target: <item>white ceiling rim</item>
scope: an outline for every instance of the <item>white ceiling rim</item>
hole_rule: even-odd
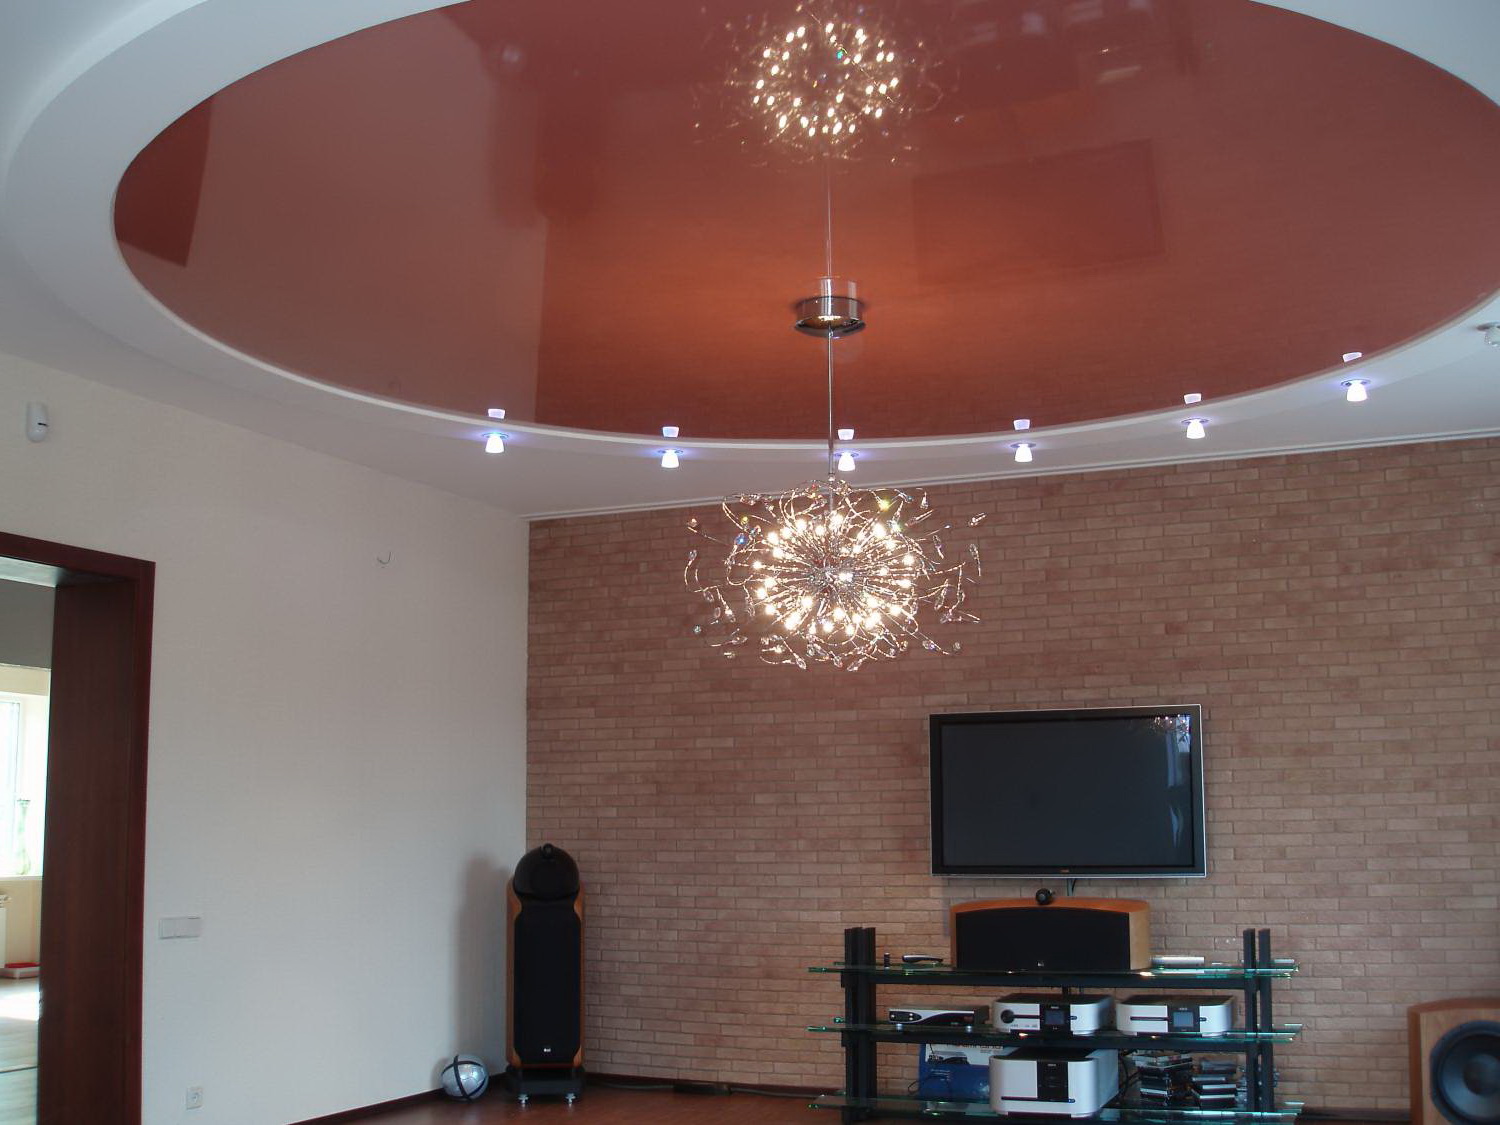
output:
[[[131,347],[183,369],[292,407],[438,436],[469,439],[496,425],[483,419],[384,399],[329,385],[239,353],[185,323],[145,290],[126,267],[112,233],[113,192],[130,160],[160,131],[199,101],[241,77],[286,56],[365,27],[446,5],[427,0],[156,0],[101,21],[92,34],[69,46],[5,134],[18,139],[0,157],[0,226],[41,280],[73,313]],[[1442,0],[1416,6],[1405,0],[1261,0],[1382,38],[1451,71],[1498,101],[1500,74],[1483,53],[1500,27],[1500,6],[1487,0]],[[1087,464],[1089,447],[1162,426],[1198,412],[1220,423],[1291,414],[1328,399],[1346,372],[1327,372],[1186,411],[1181,408],[1030,433],[1031,441],[1066,440]],[[1500,319],[1500,302],[1492,299],[1423,339],[1374,359],[1368,372],[1377,383],[1392,384],[1461,358],[1475,350],[1475,319]],[[501,427],[536,447],[637,457],[663,439],[507,422]],[[1013,433],[855,442],[894,461],[991,451]],[[819,448],[816,441],[696,440],[687,434],[671,444],[713,456],[752,460]]]

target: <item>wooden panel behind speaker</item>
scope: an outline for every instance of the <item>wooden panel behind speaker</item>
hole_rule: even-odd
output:
[[[1433,1001],[1412,1006],[1408,1010],[1411,1118],[1412,1125],[1447,1125],[1447,1119],[1433,1098],[1431,1059],[1433,1049],[1447,1033],[1466,1024],[1481,1022],[1500,1023],[1500,997],[1484,997]]]
[[[1062,971],[1123,971],[1150,968],[1149,904],[1141,900],[1063,897],[1041,906],[1033,899],[994,900],[954,905],[950,915],[951,963],[958,968],[1015,971],[1045,970]]]

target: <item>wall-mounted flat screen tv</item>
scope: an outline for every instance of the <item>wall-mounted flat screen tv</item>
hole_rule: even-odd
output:
[[[1023,711],[932,715],[930,722],[931,758],[932,866],[933,874],[1073,878],[1203,876],[1207,874],[1204,804],[1201,706],[1182,706]]]

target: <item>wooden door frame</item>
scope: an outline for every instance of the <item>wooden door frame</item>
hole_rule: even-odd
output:
[[[46,998],[38,1035],[38,1125],[69,1125],[85,1121],[108,1125],[139,1125],[141,1118],[141,1055],[147,745],[155,563],[1,532],[0,556],[59,569],[54,625],[53,729],[62,739],[49,735],[48,786],[43,867],[41,960]],[[56,710],[60,694],[67,712]]]

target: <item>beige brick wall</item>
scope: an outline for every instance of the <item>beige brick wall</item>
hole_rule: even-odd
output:
[[[1279,1055],[1285,1093],[1318,1106],[1401,1107],[1406,1093],[1404,1007],[1420,1000],[1500,991],[1500,666],[1496,630],[1500,441],[1475,441],[940,487],[932,500],[956,516],[982,509],[985,577],[972,603],[985,621],[964,631],[961,656],[919,655],[852,673],[723,660],[690,632],[697,606],[680,582],[690,513],[711,520],[712,508],[551,521],[533,526],[531,554],[529,840],[555,842],[578,858],[588,890],[588,1065],[596,1071],[727,1082],[838,1086],[843,1075],[836,1038],[802,1030],[842,1010],[837,980],[805,969],[837,958],[845,925],[875,925],[882,950],[946,949],[950,903],[1031,892],[1020,881],[940,879],[928,874],[926,717],[934,711],[1201,702],[1204,708],[1211,875],[1205,880],[1085,881],[1078,892],[1148,898],[1158,951],[1214,953],[1243,926],[1271,926],[1279,950],[1300,958],[1304,973],[1279,993],[1278,1018],[1307,1024],[1304,1037]],[[913,1051],[883,1053],[887,1077],[908,1080]],[[923,999],[888,988],[883,1003]]]

